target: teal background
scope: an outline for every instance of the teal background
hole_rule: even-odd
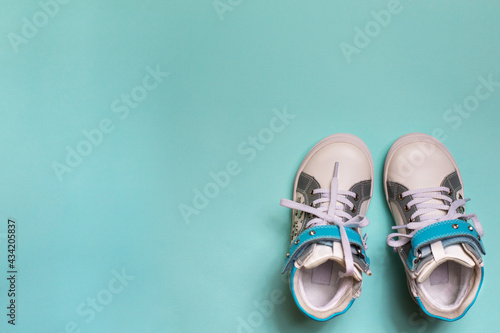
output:
[[[41,9],[38,1],[0,0],[0,332],[152,332],[438,332],[489,331],[500,324],[498,309],[499,243],[495,240],[500,231],[495,206],[499,158],[500,86],[469,115],[451,121],[444,112],[474,93],[480,76],[500,82],[500,2],[401,0],[401,11],[348,63],[341,50],[341,42],[353,44],[355,26],[363,29],[373,18],[369,12],[386,9],[389,1],[231,1],[221,19],[212,1],[69,1],[16,51],[9,38],[11,32],[21,36],[25,16],[30,22]],[[440,135],[456,158],[464,178],[468,212],[476,212],[485,228],[486,264],[484,286],[476,303],[460,322],[448,323],[426,318],[410,298],[400,260],[385,243],[392,221],[383,196],[382,167],[388,148],[400,135],[416,131]],[[281,197],[290,198],[296,169],[309,149],[321,138],[340,131],[359,135],[370,148],[375,164],[375,192],[368,214],[371,224],[366,228],[373,275],[365,278],[362,295],[346,314],[325,323],[311,321],[298,312],[280,271],[288,245],[291,212],[278,204]],[[18,222],[18,290],[16,327],[7,324],[6,237],[8,217]],[[65,163],[67,145],[74,149],[85,138],[81,131],[95,129],[107,117],[115,127],[74,170],[58,179],[52,167],[53,162]],[[187,223],[180,211],[181,204],[192,206],[195,188],[201,190],[211,181],[209,173],[222,170],[235,159],[239,173]],[[124,120],[111,109],[113,101],[142,83],[148,67],[170,73]],[[274,116],[273,108],[296,116],[252,158],[237,148],[267,127]],[[101,293],[101,300],[114,274],[123,270],[133,279],[91,318],[77,313],[78,307]],[[276,303],[262,312],[255,304]]]

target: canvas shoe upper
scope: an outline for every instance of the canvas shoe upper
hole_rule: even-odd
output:
[[[293,297],[301,311],[311,318],[320,321],[327,320],[346,311],[361,292],[362,272],[370,274],[369,260],[366,254],[366,238],[361,237],[361,228],[367,226],[370,221],[365,217],[372,193],[373,164],[370,152],[362,140],[351,134],[335,134],[320,141],[307,155],[298,170],[294,185],[293,200],[282,199],[281,205],[293,209],[292,220],[291,244],[283,269],[283,273],[290,272],[290,286]]]
[[[419,305],[428,315],[444,320],[450,321],[460,319],[475,301],[483,280],[483,265],[482,256],[485,252],[482,241],[483,230],[475,214],[465,214],[465,204],[463,184],[460,172],[454,159],[446,147],[438,140],[428,135],[420,133],[413,133],[401,137],[392,145],[387,156],[384,171],[384,183],[386,198],[395,221],[397,232],[388,236],[387,243],[398,252],[404,265],[411,295]],[[466,220],[472,220],[471,225]]]

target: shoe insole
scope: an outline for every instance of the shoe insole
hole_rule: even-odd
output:
[[[331,281],[332,269],[332,261],[328,261],[323,264],[313,269],[312,272],[311,282],[314,284],[326,285],[330,285]]]
[[[329,303],[337,297],[339,292],[344,293],[346,288],[348,287],[346,283],[353,279],[345,279],[340,277],[339,274],[344,271],[342,266],[336,262],[332,261],[328,261],[315,268],[311,269],[303,269],[301,275],[301,279],[303,286],[304,295],[308,300],[312,306],[318,307],[322,307]]]
[[[451,261],[448,261],[438,266],[430,275],[428,279],[421,284],[421,288],[425,293],[427,298],[437,306],[443,308],[458,306],[466,295],[469,288],[470,283],[469,283],[473,273],[472,269]]]

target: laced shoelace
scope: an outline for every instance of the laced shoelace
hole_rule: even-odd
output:
[[[423,189],[409,190],[401,193],[400,199],[409,196],[413,196],[412,200],[408,202],[405,209],[410,209],[413,205],[417,209],[410,217],[409,223],[401,226],[393,226],[392,229],[406,229],[412,232],[406,233],[392,233],[387,238],[387,244],[395,249],[410,242],[414,234],[419,230],[432,224],[442,221],[457,219],[468,220],[472,220],[474,226],[480,237],[484,234],[482,227],[476,214],[463,214],[466,202],[471,199],[458,199],[454,200],[442,193],[451,193],[449,187],[432,187]],[[437,211],[442,211],[446,215],[436,215],[428,214]],[[441,200],[443,203],[427,203],[431,200]],[[414,221],[418,216],[420,221]],[[457,213],[457,209],[461,211]],[[393,239],[398,236],[398,239]]]
[[[341,276],[352,276],[354,273],[354,263],[351,251],[351,246],[345,230],[346,227],[353,228],[361,228],[365,227],[369,224],[369,220],[364,216],[358,215],[354,217],[343,210],[346,205],[352,210],[354,206],[351,201],[347,198],[348,196],[356,198],[357,194],[351,191],[338,190],[338,171],[339,163],[335,162],[334,173],[329,190],[325,189],[315,189],[312,194],[321,194],[320,198],[312,202],[312,205],[320,204],[317,208],[290,200],[286,199],[282,199],[280,204],[285,207],[301,211],[312,214],[314,217],[305,224],[305,229],[315,226],[328,225],[335,225],[339,227],[341,238],[341,243],[344,255],[346,270]],[[361,240],[366,251],[367,248],[366,241],[367,235]],[[329,203],[329,206],[321,205],[323,203]]]

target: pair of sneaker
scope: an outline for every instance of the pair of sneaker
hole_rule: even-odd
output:
[[[384,184],[386,199],[394,219],[397,232],[389,235],[386,241],[399,255],[403,263],[411,296],[427,315],[450,322],[461,318],[475,301],[483,280],[483,265],[482,256],[485,252],[481,239],[483,231],[475,214],[466,215],[463,182],[457,165],[449,150],[438,140],[423,133],[412,133],[399,138],[389,150],[384,167]],[[290,251],[286,255],[283,273],[290,272],[289,279],[292,295],[300,310],[314,320],[325,321],[347,311],[361,293],[363,274],[371,275],[369,259],[367,255],[366,234],[363,238],[361,229],[370,223],[366,216],[373,190],[374,169],[370,150],[360,138],[349,134],[335,134],[324,139],[314,146],[302,162],[295,178],[293,200],[282,199],[281,205],[293,209]]]

